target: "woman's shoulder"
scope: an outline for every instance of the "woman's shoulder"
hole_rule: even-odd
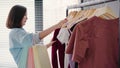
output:
[[[22,28],[13,28],[12,27],[11,32],[24,32],[26,31]]]
[[[18,35],[23,33],[27,33],[26,32],[23,28],[12,28],[9,34],[15,36],[13,35]]]

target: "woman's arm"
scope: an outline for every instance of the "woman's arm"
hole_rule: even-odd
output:
[[[39,37],[41,39],[42,39],[48,35],[53,31],[58,28],[61,28],[63,24],[67,22],[66,18],[65,20],[60,21],[58,24],[54,25],[51,27],[47,29],[40,32]]]

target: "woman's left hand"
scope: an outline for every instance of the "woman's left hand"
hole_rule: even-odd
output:
[[[50,46],[53,46],[51,45],[57,41],[52,41],[46,45],[48,49]]]

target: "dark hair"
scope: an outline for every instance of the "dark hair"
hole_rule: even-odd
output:
[[[26,12],[26,7],[20,5],[16,5],[12,7],[9,13],[6,23],[6,27],[10,29],[13,28],[21,28],[22,27],[22,23],[21,22]]]

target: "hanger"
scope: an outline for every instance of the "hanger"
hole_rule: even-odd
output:
[[[72,20],[70,19],[74,18],[75,14],[76,16],[77,11],[72,11],[68,14],[67,19],[68,20]]]
[[[67,23],[69,24],[70,23],[74,20],[75,17],[78,13],[78,11],[72,11],[71,18],[69,18]]]
[[[73,25],[74,24],[76,20],[78,20],[81,16],[82,18],[83,13],[84,15],[85,10],[81,10],[79,11],[78,11],[74,17],[73,19],[72,17],[71,21],[70,19],[68,25],[67,23],[67,28],[70,28],[72,24]]]
[[[80,11],[82,10],[78,11],[74,17],[75,18],[73,18],[68,22],[71,23],[72,23],[78,18],[82,15],[82,11]]]
[[[83,20],[87,19],[94,13],[96,9],[92,9],[94,8],[91,9],[87,9],[85,13],[84,12],[82,16],[84,17],[79,18],[81,19],[76,20],[76,23]]]
[[[69,23],[75,16],[78,12],[79,11],[71,11],[66,18],[68,21],[68,22],[62,25],[62,28],[66,28]]]
[[[94,13],[96,9],[92,9],[94,8],[90,9],[89,8],[88,13],[85,17],[88,18]]]
[[[72,20],[73,21],[68,22],[70,23],[68,24],[67,25],[68,30],[70,28],[75,24],[86,19],[93,14],[96,9],[88,9],[86,10],[80,10],[77,14]]]
[[[90,18],[94,16],[95,16],[105,19],[116,19],[117,17],[114,13],[111,8],[107,6],[108,5],[104,3],[104,7],[96,9],[96,11],[89,17],[87,18]]]
[[[73,11],[71,11],[66,18],[69,20],[72,16],[73,17],[72,13],[73,15]]]

